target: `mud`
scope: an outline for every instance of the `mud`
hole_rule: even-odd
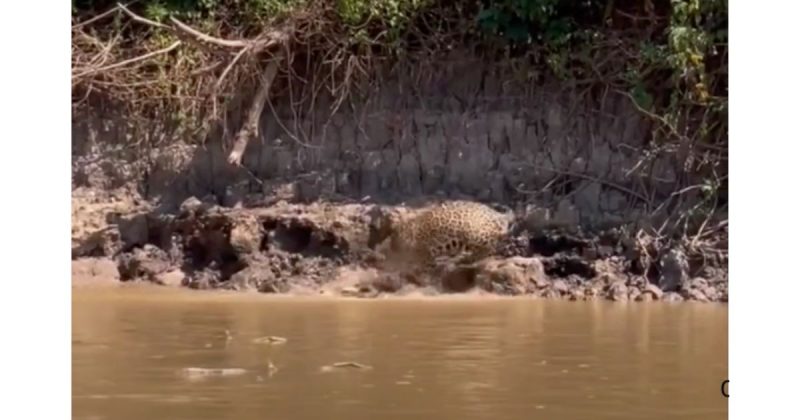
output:
[[[621,228],[590,232],[555,227],[519,228],[494,257],[468,266],[443,266],[428,274],[412,267],[399,270],[384,263],[390,257],[376,252],[375,228],[371,223],[373,204],[316,202],[309,204],[290,204],[283,200],[266,207],[240,208],[220,207],[215,200],[186,199],[177,212],[163,212],[121,192],[99,195],[80,190],[73,193],[73,281],[75,285],[139,281],[198,289],[221,289],[289,294],[318,294],[372,298],[389,295],[467,293],[499,295],[521,295],[570,300],[673,301],[728,302],[727,260],[677,247],[669,250],[658,249]]]

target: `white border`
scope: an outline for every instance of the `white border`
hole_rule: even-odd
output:
[[[0,362],[4,367],[0,377],[3,384],[0,419],[71,418],[70,259],[71,120],[70,115],[71,2],[67,1],[37,2],[17,1],[4,4],[0,29],[3,57],[0,67],[0,112],[2,149],[0,166],[3,197],[0,218],[3,224],[2,284]]]
[[[798,236],[797,184],[800,180],[800,156],[798,152],[800,114],[799,61],[797,57],[800,23],[797,18],[800,9],[795,1],[771,2],[738,0],[731,2],[730,17],[730,182],[730,261],[729,374],[731,381],[730,418],[736,420],[796,418],[796,405],[799,349],[796,343],[800,287],[800,279],[793,264],[800,261],[800,249],[795,242]]]
[[[70,418],[71,382],[69,215],[70,199],[70,2],[60,1],[48,3],[16,1],[5,4],[0,32],[4,57],[0,72],[4,150],[0,153],[4,201],[0,217],[4,224],[2,329],[3,343],[0,347],[0,360],[6,367],[0,376],[4,384],[0,418]],[[800,119],[800,66],[797,59],[800,9],[796,2],[774,2],[733,0],[730,14],[731,70],[730,144],[731,201],[730,377],[733,382],[730,419],[787,418],[797,411],[793,403],[800,351],[796,343],[800,282],[793,263],[800,260],[797,202],[800,163],[798,123]]]

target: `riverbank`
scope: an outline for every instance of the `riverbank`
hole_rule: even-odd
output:
[[[324,295],[374,298],[382,296],[468,294],[507,296],[531,296],[553,299],[575,300],[728,302],[728,278],[726,253],[713,251],[708,239],[694,248],[657,249],[646,237],[632,235],[623,227],[587,232],[563,227],[542,227],[523,214],[522,227],[498,254],[470,267],[447,267],[435,276],[422,275],[411,270],[390,270],[380,263],[386,257],[374,251],[375,233],[371,228],[370,211],[375,204],[350,202],[274,203],[239,203],[236,208],[222,207],[209,200],[188,199],[174,212],[162,211],[124,191],[78,189],[73,192],[73,286],[145,281],[170,287],[231,290],[294,295]]]

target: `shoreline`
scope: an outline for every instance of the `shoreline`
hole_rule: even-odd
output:
[[[253,292],[244,292],[219,289],[195,290],[187,288],[171,288],[147,282],[134,282],[72,287],[71,300],[74,305],[84,301],[100,301],[108,299],[136,302],[140,301],[168,303],[232,303],[323,304],[338,304],[345,303],[372,304],[380,302],[395,303],[450,304],[491,304],[501,302],[541,302],[547,304],[579,304],[583,303],[614,306],[620,304],[665,306],[670,307],[687,305],[728,308],[728,302],[703,302],[688,300],[673,302],[653,300],[649,301],[616,301],[605,299],[586,301],[540,297],[532,295],[508,295],[468,293],[457,293],[432,295],[412,294],[407,295],[387,294],[372,298],[355,297],[329,294],[272,294]]]
[[[433,275],[404,270],[391,270],[381,263],[385,257],[376,253],[369,215],[373,204],[316,202],[308,204],[277,203],[268,207],[242,208],[222,207],[190,197],[177,213],[162,213],[123,197],[112,204],[102,196],[93,203],[83,202],[73,194],[73,250],[72,277],[73,289],[112,286],[119,283],[146,282],[174,288],[230,291],[233,296],[245,292],[293,297],[382,299],[453,298],[470,300],[515,297],[579,301],[687,301],[728,303],[727,258],[709,259],[678,248],[660,252],[658,261],[641,262],[653,254],[619,228],[589,233],[566,229],[525,229],[511,238],[501,252],[469,267],[446,267]]]

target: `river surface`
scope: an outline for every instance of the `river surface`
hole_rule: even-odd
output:
[[[439,298],[369,300],[275,297],[254,294],[178,291],[165,288],[124,287],[109,289],[73,289],[72,348],[73,419],[346,419],[350,420],[401,419],[727,419],[728,405],[719,388],[728,373],[728,309],[724,304],[568,302],[528,299]],[[286,338],[286,342],[264,343],[266,335]],[[365,366],[332,367],[335,363],[353,361]]]

